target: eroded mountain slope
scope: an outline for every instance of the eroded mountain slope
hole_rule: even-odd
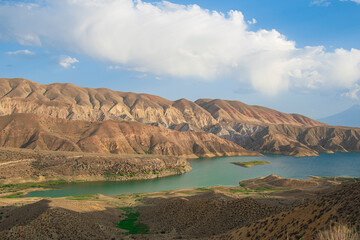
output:
[[[318,154],[318,152],[339,152],[360,151],[360,129],[347,127],[321,126],[308,127],[304,126],[284,125],[285,124],[263,126],[257,125],[241,124],[225,125],[217,124],[206,129],[207,132],[211,132],[221,137],[232,141],[249,149],[265,153],[278,154],[286,154],[296,156],[314,156]]]
[[[283,154],[298,156],[316,156],[318,152],[349,151],[359,151],[359,128],[333,127],[298,114],[288,114],[264,107],[248,105],[238,101],[229,101],[217,99],[200,99],[194,102],[183,99],[172,101],[154,95],[119,92],[106,89],[95,89],[78,87],[72,84],[63,84],[57,83],[48,85],[44,85],[23,79],[9,79],[1,78],[0,83],[0,115],[7,115],[15,113],[30,113],[51,116],[57,118],[72,120],[99,121],[110,120],[126,120],[139,122],[183,132],[192,131],[198,132],[203,131],[213,133],[220,137],[231,141],[247,149],[266,153]],[[175,151],[182,152],[163,143],[161,150],[154,150],[160,152]],[[78,149],[80,145],[66,142],[61,148]],[[131,152],[131,146],[121,146],[127,150],[114,150],[119,151]],[[102,144],[102,139],[91,138],[87,141],[97,141]],[[107,140],[106,134],[102,134],[105,144]],[[204,150],[203,156],[209,156],[208,151]],[[140,152],[149,151],[142,148]],[[112,133],[108,131],[110,138]],[[216,139],[212,137],[209,141]],[[197,146],[194,151],[198,151]]]
[[[148,125],[137,122],[108,120],[106,121],[93,121],[67,120],[32,114],[13,114],[0,117],[0,146],[7,147],[24,148],[44,150],[53,150],[85,152],[96,153],[133,154],[142,153],[181,156],[192,158],[201,157],[227,156],[238,155],[260,155],[257,153],[246,150],[233,142],[223,139],[211,133],[190,131],[184,132],[175,131]]]
[[[237,101],[213,100],[206,100],[204,99],[193,102],[183,99],[174,102],[154,95],[129,93],[114,91],[107,89],[95,89],[79,87],[69,83],[65,84],[58,83],[47,85],[40,84],[24,79],[10,79],[2,78],[0,81],[0,114],[5,115],[13,113],[31,113],[48,115],[60,118],[76,120],[94,120],[119,119],[134,120],[142,122],[159,124],[168,127],[183,123],[187,123],[197,128],[201,128],[212,125],[222,121],[261,124],[290,124],[300,126],[304,125],[311,126],[324,125],[324,124],[301,115],[283,113],[267,108],[256,106],[251,106]]]

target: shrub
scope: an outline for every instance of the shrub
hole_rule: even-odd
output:
[[[344,225],[340,225],[338,224],[334,226],[329,228],[328,230],[325,230],[319,233],[318,235],[318,239],[321,240],[360,240],[360,236],[355,230],[351,229]]]

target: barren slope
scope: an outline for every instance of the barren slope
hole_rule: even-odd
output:
[[[270,217],[230,232],[230,233],[216,237],[215,239],[265,239],[288,239],[292,240],[303,239],[317,239],[317,233],[322,230],[327,229],[331,226],[337,224],[343,224],[352,227],[358,231],[360,230],[360,183],[353,183],[351,184],[344,184],[334,188],[332,192],[309,203]]]
[[[258,153],[252,152],[244,149],[234,143],[216,136],[210,133],[202,132],[181,132],[164,129],[136,122],[107,120],[109,121],[95,122],[73,120],[73,121],[32,114],[14,114],[0,117],[0,146],[7,147],[24,148],[44,150],[54,150],[99,153],[130,154],[142,153],[153,154],[181,156],[194,158],[199,157],[229,156],[236,155],[259,155]]]
[[[266,124],[287,124],[299,126],[323,126],[327,124],[325,124],[301,115],[299,114],[288,114],[264,107],[253,105],[255,106],[248,105],[239,101],[232,101],[217,99],[200,99],[194,102],[196,103],[208,111],[214,118],[220,122],[231,123],[246,123],[262,125]]]
[[[133,120],[146,123],[153,123],[162,125],[167,127],[183,123],[188,123],[198,128],[216,123],[216,122],[208,112],[196,104],[184,99],[174,102],[154,95],[129,93],[114,91],[107,89],[95,89],[78,87],[72,84],[63,84],[57,83],[48,85],[44,85],[23,79],[6,79],[2,78],[0,81],[0,114],[5,115],[13,113],[31,113],[49,115],[54,117],[75,120],[95,120],[99,121],[111,119],[118,120],[118,119]]]
[[[294,114],[287,114],[263,107],[247,105],[238,101],[215,100],[203,99],[193,102],[183,99],[174,102],[157,96],[146,94],[125,93],[106,89],[95,89],[78,87],[72,84],[63,84],[57,83],[48,85],[44,85],[23,79],[12,79],[0,78],[0,114],[5,115],[15,112],[20,113],[32,113],[49,115],[61,118],[83,120],[126,119],[130,119],[147,123],[155,123],[163,125],[167,127],[183,123],[187,123],[192,125],[197,128],[201,128],[215,124],[222,121],[261,124],[290,124],[300,126],[304,125],[309,126],[326,125],[319,122],[303,116]]]
[[[130,120],[179,131],[206,131],[233,142],[247,149],[266,153],[283,154],[298,156],[317,156],[318,152],[349,151],[359,151],[359,128],[333,127],[297,114],[287,114],[264,107],[248,105],[238,101],[230,101],[215,99],[200,99],[194,102],[183,99],[174,102],[154,95],[118,92],[107,89],[95,89],[78,87],[72,84],[56,84],[44,85],[22,79],[4,79],[0,80],[0,115],[6,115],[14,113],[30,113],[71,120],[101,121],[108,120]],[[160,140],[162,145],[158,147],[146,145],[147,147],[124,144],[120,147],[117,143],[115,150],[108,146],[104,147],[94,143],[97,141],[109,145],[109,139],[113,139],[116,132],[104,130],[114,124],[93,123],[92,128],[96,125],[103,130],[93,131],[102,133],[97,138],[79,139],[82,146],[77,142],[60,141],[48,136],[53,141],[58,141],[55,145],[62,144],[61,149],[80,150],[90,141],[101,148],[93,151],[138,152],[151,151],[164,154],[192,154],[189,150],[183,152],[179,150],[178,145],[166,144],[162,141],[167,137],[156,137],[155,143]],[[215,156],[220,154],[208,154],[219,150],[207,150],[202,146],[195,146],[194,151],[203,152],[198,156]],[[205,141],[211,141],[217,138],[211,137]],[[37,141],[36,145],[42,145],[46,144]],[[155,132],[161,133],[160,130],[153,128]],[[136,150],[131,150],[132,146]]]
[[[191,169],[187,160],[183,158],[174,156],[165,156],[145,154],[128,155],[124,154],[119,155],[115,154],[99,154],[53,151],[34,151],[29,149],[7,148],[0,148],[0,184],[12,184],[28,182],[41,182],[59,179],[69,181],[83,180],[90,181],[109,181],[143,179],[149,179],[184,173]]]

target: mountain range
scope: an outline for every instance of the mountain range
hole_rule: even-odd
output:
[[[334,127],[298,114],[288,114],[264,107],[248,105],[239,101],[232,101],[217,99],[199,99],[194,102],[184,99],[172,101],[153,95],[122,92],[101,88],[100,89],[84,88],[67,83],[65,84],[57,83],[46,85],[19,78],[13,79],[1,78],[0,83],[0,116],[5,116],[0,118],[0,146],[40,149],[120,153],[150,153],[196,157],[204,157],[230,155],[253,155],[257,152],[301,156],[314,156],[321,152],[344,151],[360,151],[360,129],[345,127]]]
[[[344,111],[328,117],[320,119],[319,121],[332,125],[339,126],[341,126],[360,127],[360,105],[357,105],[357,104]]]

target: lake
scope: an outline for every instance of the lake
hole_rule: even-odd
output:
[[[190,162],[193,169],[189,172],[182,175],[172,176],[150,180],[143,180],[119,182],[94,182],[72,183],[62,185],[58,185],[60,189],[43,191],[37,191],[29,193],[26,197],[61,197],[73,195],[77,195],[94,194],[98,193],[106,195],[116,195],[128,193],[134,193],[153,192],[178,189],[204,187],[219,185],[230,186],[237,186],[239,181],[242,180],[266,176],[273,174],[288,178],[304,179],[311,175],[314,176],[335,176],[360,177],[360,153],[335,153],[333,154],[321,154],[316,157],[304,157],[298,158],[289,156],[277,155],[266,155],[263,157],[224,157],[200,159],[191,160]],[[251,168],[246,168],[232,164],[230,162],[247,161],[253,161],[255,160],[267,161],[272,164],[255,166]]]

